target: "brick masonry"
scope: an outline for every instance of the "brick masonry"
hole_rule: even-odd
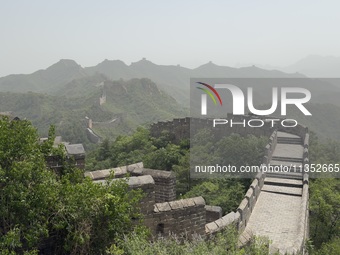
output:
[[[120,178],[130,174],[129,185],[133,188],[141,188],[147,194],[141,204],[141,209],[145,216],[144,224],[149,227],[152,233],[165,235],[172,233],[179,235],[187,234],[189,239],[194,233],[204,235],[212,235],[233,224],[241,233],[239,244],[244,245],[252,235],[252,231],[247,230],[248,225],[255,226],[255,230],[268,225],[270,219],[266,219],[266,209],[277,204],[278,211],[276,215],[285,212],[292,216],[285,219],[296,219],[298,223],[294,232],[294,243],[286,243],[284,239],[285,232],[283,224],[291,224],[278,217],[277,234],[274,241],[281,236],[282,250],[289,252],[298,252],[303,251],[303,243],[308,237],[308,174],[304,175],[302,179],[303,186],[300,197],[295,204],[291,204],[277,200],[276,194],[272,195],[267,190],[262,197],[261,192],[265,185],[266,173],[257,174],[236,211],[222,216],[221,211],[218,207],[206,206],[203,197],[180,200],[175,200],[175,175],[171,172],[149,169],[144,169],[142,162],[129,166],[86,173],[85,175],[96,181],[106,179],[112,170],[116,177]],[[221,134],[228,135],[232,133],[243,135],[251,134],[256,135],[264,135],[270,138],[265,148],[265,155],[262,163],[267,166],[272,160],[278,141],[278,132],[287,132],[299,136],[302,141],[303,152],[302,159],[304,163],[309,162],[308,156],[309,138],[308,129],[300,125],[289,130],[279,126],[271,127],[267,125],[262,128],[249,129],[241,127],[230,128],[220,127]],[[156,137],[161,135],[162,131],[167,130],[177,142],[190,137],[190,128],[197,124],[201,127],[205,125],[211,126],[211,122],[207,120],[185,118],[183,119],[175,119],[170,122],[159,122],[151,126],[151,134]],[[230,116],[236,121],[240,118],[254,118],[254,116]],[[259,217],[253,215],[254,212],[259,213]],[[288,205],[288,209],[283,205]]]
[[[156,203],[154,207],[153,221],[150,227],[153,231],[154,236],[158,234],[167,235],[171,233],[179,237],[184,236],[190,239],[194,235],[198,235],[205,236],[205,231],[206,217],[205,202],[202,197],[196,197],[192,198],[179,200],[168,202],[160,203]]]
[[[151,169],[144,168],[142,162],[138,163],[127,166],[109,169],[99,170],[85,173],[85,176],[89,177],[93,180],[103,180],[109,177],[112,172],[115,178],[122,178],[128,175],[133,176],[140,176],[149,175],[153,177],[155,188],[154,186],[155,198],[156,203],[173,201],[176,200],[176,177],[174,173],[170,171],[166,171]]]
[[[207,222],[211,222],[216,220],[222,217],[222,208],[219,206],[213,206],[207,205],[205,206],[206,214],[206,220]]]
[[[141,212],[144,216],[144,223],[150,230],[153,235],[168,235],[172,233],[179,237],[184,236],[190,239],[194,235],[205,235],[206,213],[205,202],[202,197],[198,197],[186,199],[176,200],[176,179],[173,172],[150,169],[144,169],[142,163],[138,163],[129,166],[90,172],[86,172],[85,175],[97,183],[103,183],[109,176],[112,171],[117,178],[124,178],[127,182],[130,189],[142,189],[144,196],[140,203],[140,208]],[[125,178],[128,173],[132,177]]]

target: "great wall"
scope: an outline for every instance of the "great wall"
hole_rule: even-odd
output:
[[[261,172],[257,174],[236,211],[223,215],[220,207],[206,205],[203,197],[176,200],[176,175],[172,172],[144,168],[143,163],[137,163],[132,165],[111,169],[88,172],[84,173],[95,182],[102,182],[110,176],[112,170],[116,178],[125,178],[128,173],[131,177],[126,179],[131,189],[139,188],[143,190],[146,195],[141,202],[141,211],[144,215],[144,223],[154,235],[160,234],[165,235],[172,233],[180,236],[184,234],[190,239],[193,235],[210,236],[219,232],[231,225],[235,226],[240,234],[239,245],[246,245],[253,235],[267,237],[270,241],[270,253],[278,251],[282,254],[305,254],[305,242],[308,238],[309,226],[309,212],[308,208],[309,184],[308,174],[302,172],[298,173],[294,172],[279,173],[273,172]],[[229,135],[233,133],[244,135],[252,134],[257,136],[263,135],[268,137],[268,144],[266,145],[262,165],[288,165],[303,169],[304,164],[308,164],[309,135],[308,128],[301,125],[291,128],[287,128],[280,125],[270,126],[267,122],[263,127],[259,128],[230,127],[222,126],[216,131],[224,135]],[[171,133],[176,141],[190,137],[190,128],[197,122],[202,127],[211,125],[208,120],[189,118],[184,118],[166,122],[159,122],[152,125],[150,130],[152,135],[157,137],[165,130]],[[255,116],[228,116],[237,120],[241,118],[249,119]]]

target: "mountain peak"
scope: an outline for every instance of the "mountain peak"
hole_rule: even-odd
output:
[[[99,67],[107,66],[118,66],[116,65],[122,66],[126,66],[126,65],[123,61],[119,60],[110,60],[106,59],[97,65],[98,67],[101,66]]]
[[[219,67],[219,66],[215,64],[211,61],[209,61],[209,62],[198,67],[197,68],[197,69],[208,68],[212,68]]]
[[[208,62],[208,63],[201,65],[204,66],[213,67],[218,66],[211,61]]]
[[[254,65],[249,65],[251,66],[248,66],[237,68],[241,70],[241,69],[246,70],[265,70]]]
[[[154,63],[150,61],[145,58],[142,58],[142,59],[136,62],[134,62],[130,65],[155,65]]]
[[[55,64],[60,64],[61,66],[61,64],[65,66],[71,67],[72,66],[79,66],[79,65],[76,61],[69,59],[61,59]]]
[[[56,63],[47,68],[46,70],[64,69],[75,68],[80,68],[80,65],[76,62],[74,60],[68,59],[61,59]]]

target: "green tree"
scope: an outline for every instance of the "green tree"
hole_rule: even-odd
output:
[[[55,153],[63,153],[51,147],[54,139],[53,128],[50,133],[49,139],[46,143],[40,144],[36,130],[29,121],[11,121],[7,118],[1,118],[0,123],[0,245],[1,254],[32,254],[44,251],[50,254],[103,254],[107,248],[116,243],[126,234],[133,230],[132,218],[139,218],[137,207],[141,194],[137,191],[133,192],[128,190],[127,184],[123,181],[108,181],[102,184],[98,184],[89,179],[83,177],[83,172],[64,162],[64,170],[62,175],[58,175],[46,166],[45,157]]]
[[[188,192],[183,196],[186,198],[192,197],[201,196],[205,199],[207,205],[212,205],[221,206],[223,210],[223,213],[228,213],[237,208],[244,195],[246,188],[240,180],[236,179],[210,179],[212,180],[205,181],[201,183],[196,185]]]
[[[260,165],[264,154],[264,149],[268,141],[267,137],[257,137],[249,134],[246,138],[236,134],[232,134],[231,136],[227,136],[222,139],[216,144],[216,148],[215,157],[220,159],[220,165],[232,165],[238,167],[246,165]]]
[[[336,255],[340,254],[340,239],[339,237],[335,237],[337,238],[334,238],[328,242],[324,243],[319,250],[311,254],[318,255]]]
[[[340,183],[339,179],[317,179],[312,181],[310,185],[310,209],[311,213],[310,226],[311,236],[314,242],[314,245],[318,248],[324,243],[336,237],[340,236]]]
[[[16,251],[22,251],[36,249],[41,239],[48,236],[49,223],[48,219],[51,214],[51,205],[55,204],[57,200],[57,194],[55,191],[56,183],[56,179],[53,173],[46,168],[45,163],[45,158],[43,152],[47,148],[41,147],[38,143],[38,137],[35,128],[27,121],[10,121],[6,118],[1,118],[0,123],[0,217],[0,244],[1,250]]]
[[[321,255],[330,254],[340,254],[339,244],[340,228],[340,180],[336,178],[319,178],[319,179],[310,179],[310,197],[309,201],[310,215],[310,231],[311,243],[313,244],[311,254]],[[328,140],[323,142],[319,141],[317,136],[312,132],[310,134],[310,139],[309,152],[310,162],[316,164],[333,164],[340,163],[340,142]]]
[[[155,169],[167,170],[168,171],[172,170],[173,166],[176,164],[178,164],[180,159],[182,155],[181,154],[180,146],[172,144],[168,144],[165,148],[163,147],[148,154],[143,157],[143,160],[145,167]]]
[[[98,161],[102,161],[108,159],[110,156],[111,155],[110,150],[110,143],[108,139],[104,139],[102,143],[100,145],[97,154],[96,158]]]
[[[129,136],[119,136],[112,145],[111,150],[111,156],[110,158],[111,162],[110,166],[113,167],[125,165],[138,162],[143,160],[144,155],[145,155],[156,149],[152,144],[150,137],[149,130],[140,127],[133,135]]]
[[[174,173],[175,171],[176,177],[176,189],[177,197],[180,197],[190,190],[191,186],[190,172],[190,168],[189,155],[190,157],[189,151],[186,151],[184,155],[180,157],[178,164],[174,165],[173,168]]]
[[[56,211],[50,220],[52,227],[50,233],[55,236],[53,249],[56,254],[62,254],[66,251],[71,254],[102,254],[107,248],[123,239],[124,235],[132,231],[134,227],[132,223],[131,219],[140,217],[137,208],[141,195],[139,191],[129,192],[126,182],[120,180],[114,181],[108,181],[102,185],[95,184],[91,180],[87,178],[78,183],[72,183],[66,175],[59,184],[58,200],[56,204]]]

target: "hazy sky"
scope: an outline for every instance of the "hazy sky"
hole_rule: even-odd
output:
[[[180,0],[162,1],[158,0],[120,1],[107,0],[93,1],[60,0],[56,1],[37,0],[27,1],[13,0],[9,1],[1,0],[0,11],[0,76],[16,73],[30,73],[39,69],[45,68],[63,58],[73,59],[83,66],[92,66],[106,59],[119,59],[128,64],[140,60],[143,56],[157,64],[180,64],[187,67],[196,67],[211,60],[216,64],[233,66],[241,64],[252,63],[285,66],[311,54],[340,56],[339,13],[340,1],[278,1],[268,0],[264,1],[224,0],[198,1]]]

